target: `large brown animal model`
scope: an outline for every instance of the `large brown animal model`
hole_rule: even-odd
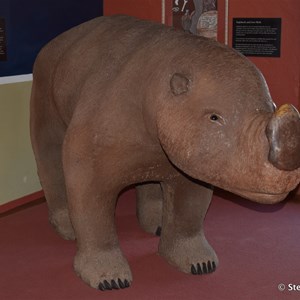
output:
[[[64,239],[77,239],[77,253],[74,260],[75,271],[88,285],[103,290],[130,287],[132,275],[128,264],[119,247],[114,220],[115,208],[119,193],[129,186],[137,184],[137,213],[140,224],[148,232],[160,234],[159,253],[172,265],[185,273],[202,274],[213,272],[219,264],[216,254],[204,236],[203,222],[213,194],[213,185],[261,203],[275,203],[284,199],[297,185],[300,179],[300,125],[299,112],[291,105],[284,105],[277,109],[273,103],[263,76],[251,62],[235,51],[214,41],[180,32],[159,24],[124,16],[96,18],[61,34],[42,49],[35,62],[31,104],[31,137],[40,179],[47,200],[50,222]]]

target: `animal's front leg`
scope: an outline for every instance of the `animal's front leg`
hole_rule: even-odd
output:
[[[102,290],[109,290],[129,287],[132,280],[131,272],[128,264],[119,247],[114,220],[116,200],[119,190],[117,174],[112,174],[111,168],[109,168],[109,158],[100,156],[97,160],[93,156],[92,145],[86,140],[82,140],[79,134],[69,135],[65,143],[63,159],[69,205],[70,215],[76,236],[77,244],[77,252],[74,262],[74,268],[77,274],[88,284],[92,287]]]
[[[77,241],[77,253],[74,260],[74,267],[76,274],[92,287],[103,290],[119,289],[129,287],[132,281],[132,277],[130,269],[126,259],[120,249],[116,233],[114,218],[115,200],[116,194],[110,195],[98,191],[98,194],[86,193],[86,199],[73,198],[72,202],[71,219],[74,225]]]
[[[203,227],[203,222],[212,197],[212,189],[199,184],[182,176],[174,181],[162,184],[164,196],[163,221],[161,238],[159,246],[159,254],[166,258],[168,262],[176,267],[183,272],[195,274],[205,274],[213,272],[216,268],[218,264],[218,259],[216,254],[205,238]]]

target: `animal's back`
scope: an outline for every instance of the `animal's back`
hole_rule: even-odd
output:
[[[142,83],[151,76],[158,78],[156,85],[158,90],[161,81],[168,80],[170,73],[178,71],[178,67],[189,70],[207,61],[207,56],[214,52],[214,58],[219,58],[218,52],[229,52],[224,47],[210,40],[192,36],[157,23],[141,20],[126,16],[115,16],[111,17],[99,17],[73,28],[58,36],[43,48],[36,61],[34,71],[34,81],[33,96],[36,85],[44,93],[48,93],[50,97],[44,97],[43,104],[50,106],[52,101],[64,123],[68,124],[80,97],[86,101],[98,94],[98,101],[104,101],[111,96],[105,97],[106,92],[126,89],[126,99],[134,98],[130,93],[134,90],[128,85],[138,81]],[[92,97],[82,97],[82,90],[93,89]],[[119,85],[118,80],[123,75],[123,82]],[[232,57],[232,52],[228,53]]]
[[[98,78],[101,77],[100,85],[98,89],[104,88],[113,80],[117,77],[120,71],[129,60],[142,48],[147,49],[149,44],[149,53],[142,51],[147,55],[152,55],[150,48],[155,44],[154,40],[158,41],[162,41],[162,35],[171,30],[159,24],[140,20],[135,18],[126,16],[115,16],[111,17],[99,17],[71,29],[63,33],[48,43],[41,51],[36,60],[34,68],[34,86],[38,85],[39,89],[47,90],[51,89],[52,98],[44,98],[44,105],[48,105],[45,101],[54,101],[57,107],[69,107],[72,112],[73,108],[77,101],[83,86],[96,74]],[[143,68],[139,64],[137,68]],[[63,116],[65,112],[59,113]],[[158,44],[157,50],[160,48]]]

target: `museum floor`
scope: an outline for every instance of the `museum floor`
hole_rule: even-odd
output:
[[[130,264],[134,279],[131,288],[118,291],[101,292],[88,287],[72,271],[72,260],[75,253],[75,242],[65,241],[58,237],[48,223],[46,204],[41,201],[35,205],[7,213],[0,218],[0,300],[48,300],[139,299],[158,299],[250,300],[300,299],[300,291],[289,291],[290,287],[296,289],[288,284],[300,285],[300,201],[291,200],[274,206],[258,205],[220,191],[214,198],[206,219],[205,228],[207,237],[219,256],[220,265],[216,272],[205,276],[199,276],[183,274],[170,266],[157,254],[158,238],[145,233],[140,229],[135,216],[135,193],[131,190],[122,195],[119,201],[117,211],[117,223],[121,246]],[[280,292],[278,288],[278,284],[285,284],[286,289]]]

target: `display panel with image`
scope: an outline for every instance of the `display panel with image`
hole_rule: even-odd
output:
[[[189,32],[196,35],[208,37],[217,40],[217,23],[218,17],[217,4],[217,0],[173,0],[173,26],[178,29],[182,29],[187,32]]]

